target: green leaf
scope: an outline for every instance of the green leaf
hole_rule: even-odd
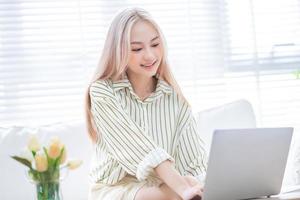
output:
[[[48,157],[48,152],[46,148],[44,146],[43,148],[44,152],[48,159],[49,155]]]
[[[65,147],[64,146],[61,150],[59,155],[55,160],[54,168],[56,169],[59,168],[59,167],[61,160]]]
[[[30,169],[28,173],[29,175],[32,179],[32,180],[36,181],[40,181],[39,178],[39,173],[41,173],[33,169]]]
[[[12,156],[10,157],[17,161],[23,164],[31,169],[32,168],[31,163],[31,162],[24,158],[17,156]]]

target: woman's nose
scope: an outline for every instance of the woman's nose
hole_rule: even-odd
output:
[[[146,61],[150,61],[150,62],[154,60],[155,56],[155,55],[152,49],[148,48],[146,48],[145,50],[144,57],[145,62]]]

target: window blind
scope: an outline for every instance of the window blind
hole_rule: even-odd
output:
[[[300,33],[300,2],[297,0],[290,0],[286,1],[282,0],[273,1],[269,0],[225,0],[226,4],[227,21],[226,23],[228,38],[228,55],[229,67],[234,70],[252,70],[254,65],[258,70],[292,69],[299,68],[300,60],[300,41],[299,37]]]
[[[86,71],[85,67],[82,65],[83,59],[82,54],[83,46],[82,35],[80,31],[80,19],[78,2],[74,1],[5,1],[1,1],[0,6],[0,30],[1,40],[0,63],[0,83],[1,87],[0,94],[0,118],[1,124],[20,125],[37,125],[43,123],[51,123],[80,115],[82,104],[81,100]]]
[[[197,78],[201,71],[208,72],[217,71],[215,66],[219,66],[218,69],[222,69],[221,61],[222,56],[220,48],[221,44],[218,10],[220,6],[217,1],[154,1],[150,3],[146,1],[111,1],[73,0],[55,1],[17,0],[13,1],[0,1],[0,31],[1,35],[0,56],[0,114],[0,120],[2,124],[11,125],[29,125],[33,126],[81,118],[83,117],[83,95],[86,85],[98,62],[110,22],[117,11],[128,6],[141,6],[150,12],[161,26],[169,44],[169,56],[175,75],[183,82],[187,82],[192,79]],[[195,59],[198,55],[199,59]]]
[[[264,0],[224,0],[225,23],[223,35],[228,39],[224,43],[226,55],[224,79],[226,84],[227,92],[226,96],[232,98],[243,97],[250,100],[254,106],[258,119],[258,124],[262,126],[294,126],[297,134],[299,127],[299,123],[297,119],[300,117],[299,106],[300,98],[299,87],[300,81],[298,73],[300,65],[300,44],[299,40],[300,36],[300,2],[297,0],[280,0],[276,1]]]

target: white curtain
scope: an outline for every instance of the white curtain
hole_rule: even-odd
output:
[[[138,0],[75,0],[45,1],[33,0],[0,0],[0,122],[2,126],[23,125],[34,126],[83,118],[83,94],[87,83],[98,61],[104,42],[106,32],[112,18],[117,11],[127,6],[139,6],[149,10],[161,27],[168,41],[169,58],[173,71],[187,98],[192,105],[195,112],[242,98],[249,100],[253,105],[259,126],[295,126],[295,135],[293,149],[293,158],[291,168],[292,174],[287,184],[299,184],[300,174],[296,175],[297,168],[300,164],[299,146],[300,113],[300,0],[189,0],[148,1]]]

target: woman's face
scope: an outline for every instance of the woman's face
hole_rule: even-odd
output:
[[[145,78],[154,76],[156,73],[160,64],[162,57],[162,50],[161,43],[158,32],[156,30],[149,22],[139,21],[133,26],[130,39],[131,45],[131,49],[129,53],[129,59],[127,71],[131,76],[145,77]]]

